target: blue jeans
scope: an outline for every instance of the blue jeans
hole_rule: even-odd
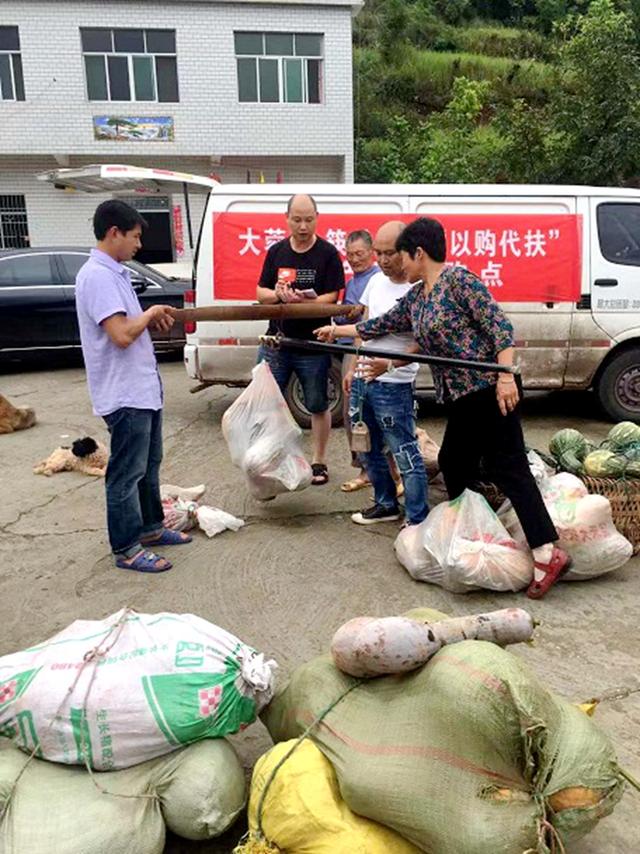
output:
[[[286,349],[276,350],[262,345],[259,350],[258,361],[266,361],[269,366],[278,385],[284,396],[286,388],[293,372],[296,374],[302,387],[305,407],[312,414],[324,413],[329,408],[328,391],[328,378],[331,361],[330,356],[323,354],[306,354]]]
[[[417,524],[424,520],[428,514],[427,481],[426,469],[416,438],[412,383],[365,382],[355,378],[352,385],[350,412],[352,424],[358,420],[361,409],[363,421],[368,425],[371,442],[371,451],[365,455],[367,471],[373,486],[376,504],[389,509],[397,508],[396,485],[390,473],[387,459],[384,452],[385,445],[395,459],[404,487],[406,521],[410,524]]]
[[[162,410],[121,408],[104,417],[111,437],[110,456],[106,473],[106,497],[108,530],[111,549],[116,556],[131,557],[141,550],[141,536],[154,534],[162,528],[164,515],[160,495],[159,472],[162,456]]]

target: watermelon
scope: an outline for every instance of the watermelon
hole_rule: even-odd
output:
[[[627,460],[625,466],[624,473],[625,477],[635,479],[640,479],[640,460],[635,459],[624,458]]]
[[[609,450],[602,449],[590,452],[584,460],[584,470],[586,474],[593,477],[616,478],[621,476],[625,473],[626,463],[625,458],[618,455]]]
[[[588,453],[589,447],[587,441],[579,431],[571,428],[565,428],[555,433],[550,442],[549,448],[551,453],[558,463],[560,468],[575,475],[583,474],[583,467],[582,462]]]
[[[610,431],[607,438],[607,444],[613,450],[622,450],[630,446],[640,444],[640,426],[630,421],[626,421],[616,424]]]
[[[623,454],[625,458],[629,461],[640,461],[640,446],[631,446],[623,449]]]

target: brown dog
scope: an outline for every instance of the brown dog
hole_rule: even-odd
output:
[[[24,406],[20,407],[16,407],[9,402],[4,396],[0,394],[0,434],[9,433],[19,430],[26,429],[34,426],[36,419],[35,413],[32,408]]]
[[[33,469],[34,473],[49,476],[57,472],[70,471],[78,471],[93,476],[101,477],[105,476],[108,459],[108,449],[102,444],[89,437],[85,438],[74,441],[72,447],[60,447],[54,450],[50,456],[36,465]]]

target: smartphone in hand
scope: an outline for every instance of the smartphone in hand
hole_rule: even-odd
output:
[[[300,290],[296,289],[296,293],[307,299],[314,299],[318,296],[316,291],[312,287],[307,289],[302,289]]]
[[[280,267],[282,268],[278,268],[277,276],[277,280],[291,286],[295,283],[297,275],[297,269],[293,268],[284,268]]]

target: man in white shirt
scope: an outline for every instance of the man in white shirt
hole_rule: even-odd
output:
[[[365,525],[400,519],[401,515],[396,493],[396,487],[384,452],[385,446],[392,453],[404,485],[406,524],[420,524],[428,513],[426,471],[416,438],[413,393],[414,380],[419,366],[406,360],[393,360],[382,356],[358,361],[352,356],[346,384],[351,390],[350,411],[352,422],[364,421],[370,432],[371,450],[365,455],[367,470],[374,488],[374,505],[351,516],[354,522]],[[395,221],[384,224],[377,232],[374,243],[381,271],[371,278],[360,300],[365,307],[367,320],[384,314],[414,286],[406,281],[399,254],[395,248],[396,239],[404,227],[404,222]],[[410,332],[380,337],[366,346],[383,351],[416,352],[418,348]],[[335,326],[327,326],[315,331],[319,339],[327,341],[335,340]],[[355,327],[342,326],[339,334],[357,335]]]

